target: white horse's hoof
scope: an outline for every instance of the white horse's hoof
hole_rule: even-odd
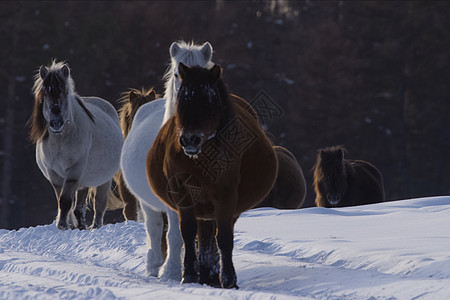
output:
[[[147,266],[146,264],[147,274],[149,276],[158,277],[159,272],[159,268],[162,266],[163,262],[162,258],[161,256],[157,257],[154,252],[150,249],[147,254]]]
[[[178,264],[168,261],[168,259],[160,269],[159,274],[159,278],[168,280],[166,279],[177,281],[179,282],[181,279],[181,264]]]

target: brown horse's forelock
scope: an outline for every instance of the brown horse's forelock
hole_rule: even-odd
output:
[[[329,180],[331,178],[337,178],[337,176],[341,176],[346,177],[346,164],[343,158],[341,162],[337,162],[336,155],[337,151],[340,149],[345,152],[345,149],[338,147],[331,147],[329,148],[321,149],[317,155],[316,163],[313,167],[314,173],[314,181],[313,185],[319,187],[319,183]]]
[[[220,132],[232,120],[234,113],[225,85],[221,78],[215,83],[207,81],[203,83],[201,79],[195,78],[197,73],[209,72],[208,70],[194,67],[190,72],[195,72],[189,76],[195,77],[193,78],[183,79],[182,83],[179,90],[177,98],[177,116],[182,129],[193,130],[203,129],[204,126],[219,118],[219,124],[215,131]],[[213,89],[214,95],[204,92],[209,89]],[[201,78],[204,76],[198,76]]]
[[[126,137],[130,131],[133,120],[136,114],[138,109],[144,104],[148,102],[146,98],[151,95],[154,90],[153,88],[147,90],[143,88],[139,90],[131,88],[127,91],[122,93],[122,97],[117,101],[122,104],[122,105],[118,112],[119,114],[120,124],[124,137]],[[137,96],[132,102],[130,99],[130,95],[133,91]],[[155,92],[155,97],[150,100],[151,102],[157,98]]]

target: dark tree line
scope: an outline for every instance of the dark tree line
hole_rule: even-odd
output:
[[[317,149],[332,145],[345,145],[350,158],[369,160],[381,170],[385,179],[386,198],[390,200],[449,194],[450,162],[448,151],[450,147],[450,50],[450,4],[443,1],[260,1],[238,2],[217,0],[209,1],[141,2],[99,1],[79,2],[75,1],[7,2],[0,3],[0,167],[1,171],[0,210],[0,228],[15,228],[52,222],[56,214],[56,200],[50,185],[36,166],[33,146],[27,139],[28,129],[26,125],[34,102],[31,92],[33,76],[40,65],[47,64],[54,58],[67,61],[71,67],[76,89],[80,95],[96,95],[108,100],[118,108],[117,98],[128,88],[155,87],[159,93],[163,92],[162,76],[169,60],[168,48],[173,41],[183,39],[200,43],[210,41],[214,48],[213,60],[224,67],[224,78],[230,91],[250,101],[262,91],[281,107],[282,115],[271,118],[267,124],[277,143],[290,149],[302,165],[308,184],[307,206],[313,205],[312,170]]]

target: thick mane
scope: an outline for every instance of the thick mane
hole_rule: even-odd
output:
[[[192,42],[188,43],[184,41],[177,42],[180,49],[175,56],[171,58],[170,64],[163,76],[165,90],[164,95],[164,99],[168,100],[172,99],[173,95],[172,89],[174,78],[174,72],[177,66],[178,62],[182,62],[188,66],[199,66],[205,68],[210,68],[215,64],[210,61],[205,59],[201,52],[202,45],[197,45]]]
[[[215,130],[219,131],[230,122],[234,115],[234,111],[231,104],[226,87],[221,77],[215,82],[209,78],[211,72],[206,69],[198,67],[194,67],[189,70],[188,74],[183,80],[177,98],[178,102],[177,111],[182,127],[189,129],[199,129],[205,121],[209,121],[213,118],[219,117],[220,119],[218,128]]]
[[[30,127],[29,139],[35,144],[40,140],[46,137],[48,125],[42,113],[43,109],[43,94],[42,90],[35,90],[35,101],[32,114],[30,118],[27,123]],[[35,84],[36,86],[36,81]]]
[[[83,100],[79,95],[75,95],[75,98],[79,104],[91,120],[95,125],[95,120],[93,115],[88,109],[85,105],[84,101]]]
[[[147,90],[143,88],[139,90],[131,88],[127,91],[122,93],[122,97],[118,100],[122,105],[119,110],[119,114],[120,124],[124,137],[126,137],[130,131],[133,120],[139,108],[144,104],[148,102],[152,101],[156,99],[156,94],[153,88]]]
[[[341,173],[345,174],[347,162],[343,157],[343,153],[347,151],[341,146],[333,146],[322,149],[318,151],[316,163],[313,167],[314,173],[314,186],[316,186],[319,182],[325,178],[332,178]],[[342,152],[342,161],[339,160]]]

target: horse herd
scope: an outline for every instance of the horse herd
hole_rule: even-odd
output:
[[[171,63],[164,77],[166,90],[160,100],[154,90],[130,90],[122,95],[119,113],[108,101],[95,97],[80,97],[75,91],[69,67],[65,63],[53,61],[50,66],[42,66],[36,75],[33,88],[35,101],[30,123],[30,139],[35,143],[37,165],[53,187],[58,202],[57,227],[62,230],[86,227],[86,206],[91,201],[95,217],[90,228],[101,227],[106,208],[122,207],[126,220],[137,220],[138,211],[142,211],[148,240],[148,247],[146,268],[149,275],[190,283],[194,282],[222,288],[237,288],[237,279],[232,259],[234,225],[241,213],[252,208],[268,206],[283,209],[296,209],[302,207],[306,194],[306,184],[302,170],[293,154],[286,149],[274,144],[260,124],[257,113],[246,100],[228,93],[222,78],[222,68],[211,61],[213,52],[212,46],[207,42],[202,45],[175,41],[169,49]],[[335,146],[319,150],[314,168],[314,186],[317,206],[334,207],[372,203],[384,201],[383,179],[381,173],[369,162],[345,159],[343,147]],[[111,189],[113,180],[117,185],[120,198],[116,197]]]

